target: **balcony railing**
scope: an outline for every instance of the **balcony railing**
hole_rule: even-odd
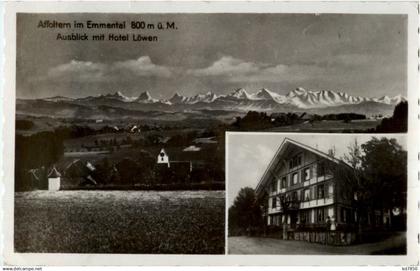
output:
[[[312,208],[317,207],[329,205],[333,203],[334,203],[333,197],[329,197],[329,198],[316,199],[302,202],[300,204],[300,209]]]
[[[286,210],[295,211],[295,210],[311,208],[326,206],[334,203],[334,200],[331,194],[329,197],[325,198],[302,201],[297,200],[286,202],[287,205]],[[283,206],[278,206],[274,208],[268,208],[268,214],[281,213],[285,212]]]

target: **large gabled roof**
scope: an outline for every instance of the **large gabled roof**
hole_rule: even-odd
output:
[[[276,159],[282,155],[289,145],[293,145],[311,152],[317,155],[335,163],[338,164],[344,165],[351,168],[351,166],[342,160],[331,156],[319,150],[289,138],[285,138],[273,157],[269,165],[264,172],[264,173],[260,179],[259,183],[257,185],[256,190],[257,194],[262,188],[267,180],[268,179],[270,170],[274,167],[276,163],[275,164]]]

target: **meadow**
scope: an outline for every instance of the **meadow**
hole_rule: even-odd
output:
[[[79,253],[110,253],[159,254],[223,254],[225,247],[225,191],[63,191],[32,191],[15,193],[14,243],[16,252]]]

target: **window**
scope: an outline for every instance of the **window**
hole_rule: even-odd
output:
[[[347,215],[348,210],[345,208],[341,208],[341,221],[345,223],[347,222],[348,214]]]
[[[309,212],[311,211],[307,210],[303,210],[300,214],[300,224],[309,224],[310,220],[309,214],[310,214]]]
[[[325,174],[325,164],[324,162],[320,162],[319,164],[318,162],[317,169],[317,175],[320,176],[324,176]]]
[[[273,217],[274,219],[274,223],[273,224],[277,226],[279,225],[279,215],[277,215]]]
[[[277,206],[277,199],[278,198],[274,197],[272,199],[272,208],[276,208]]]
[[[292,181],[293,185],[297,184],[298,182],[298,173],[296,172],[297,173],[293,173],[292,177]]]
[[[301,155],[297,155],[290,160],[289,161],[289,169],[290,169],[300,166],[302,162],[302,157]]]
[[[281,180],[281,188],[286,188],[287,186],[287,181],[286,177],[283,177]]]
[[[324,198],[324,185],[322,184],[323,185],[318,185],[317,188],[317,199],[321,199]]]
[[[297,201],[298,199],[298,195],[296,191],[295,190],[292,194],[292,201]]]
[[[304,192],[304,199],[305,201],[309,201],[310,199],[310,190],[308,189],[307,188]]]
[[[333,198],[334,190],[333,184],[331,182],[328,186],[328,198]]]
[[[276,183],[274,180],[272,183],[271,190],[272,192],[276,192]]]
[[[319,208],[318,210],[317,208],[317,219],[318,223],[323,223],[324,221],[324,210],[323,208]]]
[[[311,179],[311,169],[312,168],[308,167],[304,169],[303,174],[303,180],[306,181]]]

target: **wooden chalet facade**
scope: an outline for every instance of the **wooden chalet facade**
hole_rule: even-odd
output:
[[[286,138],[282,143],[258,184],[256,190],[258,196],[264,199],[264,219],[267,226],[276,227],[285,227],[291,239],[309,239],[312,232],[344,231],[348,232],[355,230],[357,218],[356,208],[353,206],[354,198],[353,192],[346,187],[346,182],[337,176],[337,172],[345,173],[353,168],[344,162],[318,150],[293,140]],[[355,236],[346,237],[350,243]],[[318,238],[325,240],[326,236]]]

